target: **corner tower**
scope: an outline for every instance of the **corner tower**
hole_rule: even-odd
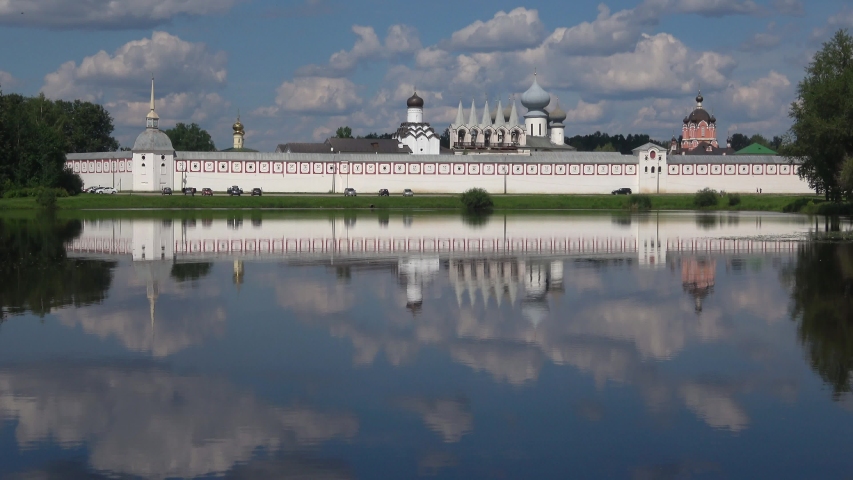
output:
[[[133,190],[145,192],[159,191],[166,187],[174,187],[174,161],[175,153],[171,141],[167,135],[159,129],[159,117],[155,110],[154,81],[153,76],[151,81],[150,110],[146,117],[146,129],[137,137],[132,149]]]

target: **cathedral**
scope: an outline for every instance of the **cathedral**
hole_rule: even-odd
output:
[[[689,115],[683,119],[681,141],[673,137],[671,143],[670,154],[677,155],[727,155],[735,153],[728,140],[725,148],[720,148],[716,138],[716,117],[703,107],[703,97],[700,90],[696,98],[696,105]]]

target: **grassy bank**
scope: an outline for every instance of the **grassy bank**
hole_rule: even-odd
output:
[[[79,196],[58,199],[58,208],[63,210],[115,209],[119,210],[142,209],[360,209],[399,209],[458,210],[462,207],[457,195],[422,195],[409,198],[368,196],[346,197],[339,195],[292,195],[253,197],[248,196],[236,197],[221,196],[207,197],[164,196],[154,195],[98,195],[84,194]],[[627,197],[608,195],[494,195],[495,210],[626,210]],[[807,207],[812,197],[764,194],[760,195],[742,195],[740,204],[730,207],[722,197],[718,205],[704,210],[781,211],[788,205],[797,202]],[[693,195],[650,195],[653,210],[694,210]],[[36,201],[32,198],[0,199],[0,209],[5,211],[37,209]]]

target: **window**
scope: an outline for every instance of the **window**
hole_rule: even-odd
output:
[[[655,168],[653,165],[651,168],[651,173],[655,173]]]
[[[539,134],[541,137],[542,133],[542,126],[543,125],[539,124]]]
[[[645,173],[648,173],[649,171],[649,169],[647,165],[645,168]]]

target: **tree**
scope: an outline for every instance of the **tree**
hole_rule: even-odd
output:
[[[757,144],[770,148],[770,142],[763,136],[759,134],[754,134],[749,140],[750,144],[756,143]]]
[[[738,151],[746,147],[751,144],[749,137],[743,134],[739,133],[734,133],[736,134],[731,135],[731,146],[734,151]]]
[[[600,152],[615,152],[616,150],[612,143],[609,142],[605,144],[595,147],[593,151]]]
[[[188,125],[178,122],[174,128],[163,131],[171,140],[173,148],[178,151],[195,151],[202,152],[217,151],[212,139],[208,132],[200,128],[198,124],[194,123]]]
[[[336,131],[335,137],[338,138],[353,138],[352,135],[352,131],[350,127],[348,126],[342,126],[344,127],[339,127]]]
[[[853,118],[853,40],[846,30],[838,30],[830,40],[824,43],[806,69],[806,76],[797,86],[797,99],[791,104],[789,116],[794,120],[789,132],[792,141],[783,144],[782,153],[790,162],[801,162],[799,173],[800,177],[807,180],[811,187],[823,192],[828,199],[837,202],[841,200],[841,189],[839,183],[839,175],[844,159],[853,153],[853,131],[849,130]]]
[[[446,128],[440,136],[440,146],[446,148],[450,148],[450,133],[449,128]]]
[[[393,138],[393,134],[389,133],[387,133],[379,134],[375,132],[370,132],[372,133],[369,133],[363,137],[360,136],[356,138],[375,139],[389,139]],[[350,137],[338,137],[341,138],[352,138]],[[345,127],[348,128],[350,127]]]
[[[666,148],[669,146],[652,139],[646,134],[630,134],[626,137],[621,134],[614,135],[614,136],[596,131],[594,134],[582,136],[578,135],[565,139],[565,143],[574,147],[579,151],[616,151],[626,154],[630,154],[633,149],[648,143],[653,143]],[[600,150],[603,148],[612,148],[612,150]]]

